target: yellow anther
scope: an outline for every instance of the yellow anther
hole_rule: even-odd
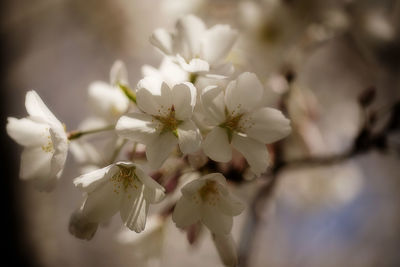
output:
[[[219,200],[219,191],[217,186],[217,182],[211,180],[207,180],[209,181],[206,181],[205,185],[201,187],[198,191],[199,194],[203,202],[207,203],[211,205],[215,206],[217,201]]]
[[[118,165],[119,170],[109,179],[114,183],[115,192],[118,194],[122,184],[124,190],[127,191],[128,187],[138,189],[137,183],[139,179],[136,175],[135,171],[135,167],[127,167]]]

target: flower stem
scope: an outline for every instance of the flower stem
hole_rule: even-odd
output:
[[[115,125],[111,125],[103,127],[100,128],[83,131],[75,130],[67,133],[68,139],[71,140],[77,139],[83,136],[83,135],[99,133],[100,132],[107,131],[115,129]]]
[[[134,91],[130,88],[127,86],[120,83],[118,83],[118,86],[123,92],[127,97],[130,100],[136,104],[136,95]]]

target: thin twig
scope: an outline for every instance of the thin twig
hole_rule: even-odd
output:
[[[67,133],[68,139],[71,140],[77,139],[83,136],[83,135],[99,133],[100,132],[109,131],[115,129],[115,125],[111,125],[107,126],[95,129],[87,130],[83,131],[77,130],[72,131]]]

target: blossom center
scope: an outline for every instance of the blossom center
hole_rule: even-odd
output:
[[[206,181],[205,185],[201,187],[198,191],[199,194],[203,202],[208,204],[214,207],[219,199],[219,192],[216,181],[209,180],[207,181]]]
[[[161,122],[162,126],[161,133],[164,133],[170,131],[177,135],[176,131],[178,126],[181,122],[181,121],[176,119],[175,116],[175,109],[173,105],[169,108],[168,109],[169,112],[167,116],[154,116],[157,120]]]
[[[224,123],[220,124],[220,127],[224,128],[227,132],[229,140],[230,143],[234,132],[241,132],[242,130],[240,123],[241,117],[242,119],[243,114],[238,114],[240,115],[234,115],[236,116],[229,115]]]
[[[133,188],[138,189],[138,179],[135,172],[136,167],[135,166],[131,167],[127,167],[118,165],[119,170],[111,177],[111,182],[113,182],[114,192],[117,194],[119,194],[121,190],[127,191],[129,187],[130,188]]]
[[[51,141],[51,137],[49,134],[47,137],[48,141],[47,139],[47,144],[41,146],[42,150],[45,152],[49,153],[53,152],[54,149],[52,139]]]

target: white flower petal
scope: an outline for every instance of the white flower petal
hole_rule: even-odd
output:
[[[141,69],[142,76],[145,77],[150,76],[154,78],[156,77],[157,78],[161,81],[162,81],[162,77],[159,70],[154,67],[146,64],[142,66]]]
[[[6,128],[8,135],[15,141],[19,144],[25,146],[39,146],[47,144],[48,140],[50,142],[49,125],[42,123],[35,122],[27,118],[18,119],[10,117],[9,116]]]
[[[248,114],[247,114],[242,118],[244,131],[251,137],[261,142],[268,144],[279,140],[289,135],[291,131],[290,122],[282,113],[282,112],[276,109],[265,107],[267,108],[262,108]]]
[[[175,118],[179,120],[184,120],[189,119],[192,115],[194,107],[196,103],[196,89],[192,83],[187,82],[175,85],[172,89],[172,100],[175,110]]]
[[[221,212],[227,215],[234,216],[236,216],[240,214],[244,209],[245,208],[242,202],[236,197],[235,196],[228,193],[229,194],[221,194],[220,199],[217,203],[217,207],[220,211]]]
[[[205,116],[209,120],[215,125],[223,123],[226,119],[225,115],[225,111],[224,92],[220,87],[216,86],[207,86],[203,91],[201,95],[201,101],[204,113],[206,113]]]
[[[196,152],[200,147],[201,143],[201,137],[200,132],[196,125],[190,120],[185,121],[179,125],[177,130],[178,134],[179,146],[182,153],[187,154]]]
[[[116,125],[116,131],[119,136],[135,141],[145,144],[151,143],[158,135],[157,128],[160,128],[160,124],[158,120],[155,119],[151,116],[146,114],[140,113],[131,113],[126,116],[122,116],[118,121]]]
[[[146,156],[149,162],[150,168],[155,169],[160,168],[163,163],[168,157],[174,148],[178,143],[178,138],[171,132],[167,132],[160,135],[151,143],[147,144],[146,149]]]
[[[142,66],[141,70],[143,77],[149,76],[154,79],[158,79],[160,82],[163,81],[167,83],[169,87],[172,87],[179,83],[181,83],[189,80],[189,76],[187,72],[183,70],[180,66],[174,62],[168,57],[164,57],[160,65],[159,70],[149,65]]]
[[[58,178],[60,177],[64,168],[64,167],[68,152],[68,140],[64,131],[61,132],[53,130],[54,129],[50,128],[50,132],[51,138],[53,145],[54,151],[53,156],[51,160],[51,171],[50,176],[54,175]]]
[[[261,83],[255,74],[246,72],[238,76],[236,80],[229,83],[226,89],[225,94],[225,102],[229,112],[235,115],[242,114],[253,110],[259,107],[263,96],[263,87]]]
[[[178,20],[176,25],[177,31],[177,37],[181,44],[180,51],[182,55],[186,58],[190,58],[194,57],[200,53],[200,40],[204,33],[206,29],[206,27],[203,21],[197,17],[193,15],[187,15],[182,17]]]
[[[117,170],[115,166],[116,165],[109,165],[109,166],[84,174],[78,177],[73,180],[74,185],[81,190],[82,190],[89,193],[96,189],[99,186],[106,182],[110,179],[110,175],[106,175],[110,170],[110,169],[114,167],[116,171]],[[114,173],[114,171],[111,171],[111,173]]]
[[[177,59],[182,69],[190,73],[195,73],[208,72],[210,68],[209,64],[207,61],[197,58],[190,59],[190,61],[188,62],[182,57],[179,55],[177,55]]]
[[[215,25],[206,31],[201,41],[202,57],[212,65],[213,64],[218,63],[225,59],[233,46],[236,40],[238,34],[236,30],[231,29],[229,25]]]
[[[189,74],[185,71],[177,64],[167,57],[164,57],[164,58],[160,65],[159,70],[162,76],[164,81],[171,87],[179,83],[181,83],[189,80]]]
[[[233,267],[237,266],[238,262],[238,259],[235,244],[234,242],[231,234],[225,235],[221,235],[213,234],[213,240],[216,247],[219,255],[221,259],[225,266],[229,267]]]
[[[47,107],[39,96],[35,91],[32,90],[27,92],[25,102],[25,106],[27,111],[30,116],[36,120],[43,122],[49,123],[50,124],[54,127],[62,127],[61,123],[58,120],[54,115]]]
[[[91,222],[103,222],[107,220],[111,217],[120,209],[121,203],[122,198],[124,194],[121,192],[115,192],[115,185],[112,181],[108,180],[99,186],[93,191],[89,193],[86,200],[83,205],[81,209],[82,214]]]
[[[202,145],[203,150],[206,155],[210,158],[215,161],[222,162],[227,162],[231,160],[232,156],[232,151],[231,147],[229,143],[228,136],[226,130],[219,127],[215,127],[206,137]]]
[[[156,29],[153,33],[150,38],[150,43],[159,49],[164,53],[168,55],[172,54],[172,50],[173,44],[171,34],[166,31],[167,30],[161,29]]]
[[[106,83],[99,81],[97,81],[90,84],[88,89],[89,103],[96,114],[99,116],[107,119],[113,121],[127,111],[129,105],[129,101],[122,91],[115,88]]]
[[[116,60],[118,61],[115,61],[111,68],[110,73],[110,84],[114,86],[118,84],[128,85],[129,84],[127,70],[125,64],[120,60]]]
[[[145,187],[144,190],[144,196],[146,200],[150,203],[157,203],[161,201],[165,198],[165,189],[152,178],[144,172],[141,168],[137,167],[135,171],[136,174]]]
[[[141,110],[151,115],[157,115],[165,116],[169,114],[172,103],[172,94],[171,90],[166,83],[160,81],[151,77],[146,77],[138,82],[138,89],[136,94],[137,100],[137,104]]]
[[[28,147],[23,150],[21,155],[20,174],[21,179],[25,180],[38,179],[48,180],[49,184],[55,177],[49,177],[50,172],[51,168],[51,159],[53,155],[51,152],[47,152],[42,149],[42,147]]]
[[[202,186],[206,183],[206,180],[202,178],[197,178],[199,179],[195,179],[187,183],[182,187],[181,191],[183,196],[187,197],[188,199],[193,197],[193,196],[198,194],[198,192]]]
[[[199,205],[195,203],[189,199],[183,196],[177,201],[172,215],[172,219],[175,223],[177,227],[181,228],[185,228],[195,223],[200,220],[200,214]]]
[[[137,188],[132,187],[128,187],[125,193],[123,198],[120,212],[121,218],[125,225],[130,229],[138,233],[142,232],[144,230],[146,222],[146,218],[148,213],[149,205],[146,200],[143,194],[144,186],[142,185],[141,187]]]
[[[209,229],[212,233],[219,234],[227,234],[231,232],[232,227],[233,223],[233,219],[232,216],[229,216],[222,213],[217,209],[214,207],[204,203],[202,211],[202,216],[201,220]]]
[[[210,71],[205,75],[205,77],[210,78],[216,80],[226,79],[234,73],[235,69],[232,63],[228,62],[228,63],[219,64],[217,65],[212,65],[214,66],[210,67]]]
[[[249,164],[251,170],[258,176],[265,172],[269,164],[269,156],[268,151],[266,145],[262,143],[251,138],[242,136],[238,134],[234,134],[232,140],[232,146],[240,152],[246,159]]]
[[[201,179],[208,180],[212,180],[217,182],[223,186],[227,186],[226,178],[220,173],[211,173],[202,177]]]

